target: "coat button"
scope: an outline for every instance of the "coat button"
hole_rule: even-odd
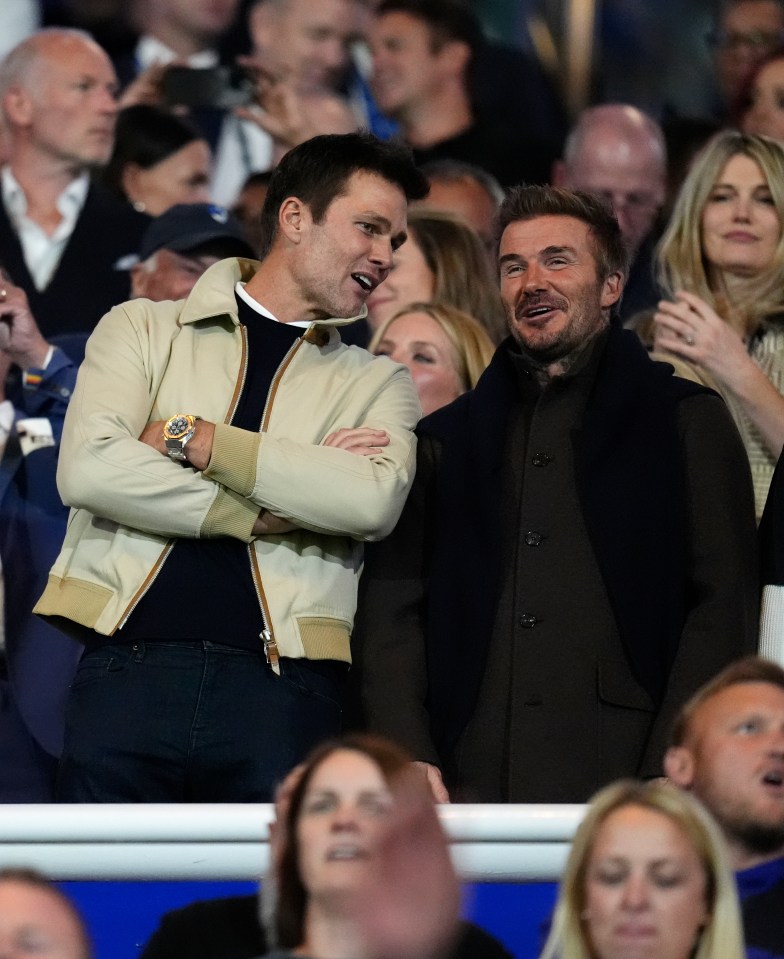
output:
[[[520,618],[520,626],[525,629],[530,629],[534,628],[538,621],[536,616],[529,614],[523,614]]]
[[[525,544],[530,547],[535,547],[541,544],[543,538],[542,534],[535,531],[528,531],[525,533],[524,540]]]
[[[532,464],[536,467],[545,467],[551,462],[552,458],[548,454],[541,452],[536,452],[532,458]]]

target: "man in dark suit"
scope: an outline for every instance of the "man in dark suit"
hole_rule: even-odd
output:
[[[446,798],[441,775],[457,797],[480,802],[581,802],[610,778],[659,774],[671,713],[703,680],[756,642],[757,594],[753,505],[747,459],[721,398],[673,376],[671,367],[653,362],[632,335],[609,320],[622,293],[628,257],[618,223],[599,198],[543,186],[513,189],[500,211],[499,272],[512,335],[499,348],[475,390],[422,421],[419,431],[417,478],[393,536],[368,553],[357,633],[370,727],[398,739],[424,764],[437,797]]]
[[[4,447],[0,461],[0,552],[4,590],[3,629],[6,646],[0,658],[0,802],[52,802],[57,759],[62,747],[63,715],[67,690],[82,648],[31,613],[49,567],[58,553],[68,514],[56,490],[55,477],[62,424],[75,381],[76,369],[84,354],[85,334],[64,335],[51,344],[43,338],[32,316],[25,292],[2,277],[0,283],[0,409],[6,405],[10,414],[3,433]],[[11,365],[19,375],[6,379]]]
[[[41,330],[46,335],[91,330],[102,315],[114,305],[128,298],[130,281],[122,259],[136,252],[148,218],[112,198],[90,181],[90,170],[107,162],[112,149],[117,108],[115,72],[106,54],[88,35],[75,30],[44,29],[16,46],[0,64],[0,102],[8,140],[9,161],[0,173],[0,260],[16,284],[24,289]]]

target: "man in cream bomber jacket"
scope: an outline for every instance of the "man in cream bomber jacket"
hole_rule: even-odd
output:
[[[64,428],[57,485],[72,509],[65,542],[35,610],[86,643],[68,706],[57,798],[64,802],[270,801],[277,781],[318,741],[339,731],[341,693],[347,670],[363,542],[384,537],[394,528],[413,479],[418,399],[406,369],[340,341],[339,326],[365,314],[364,301],[391,269],[394,250],[406,239],[406,201],[423,196],[427,186],[405,150],[362,134],[316,137],[287,154],[273,176],[262,218],[265,245],[260,261],[222,260],[206,271],[185,301],[156,303],[141,299],[118,306],[103,318],[90,340]]]

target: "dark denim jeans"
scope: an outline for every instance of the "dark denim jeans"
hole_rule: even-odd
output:
[[[186,642],[141,642],[109,645],[84,653],[74,680],[66,714],[65,746],[58,774],[57,801],[65,802],[271,802],[275,787],[315,744],[340,732],[342,690],[347,669],[342,663],[281,659],[281,676],[274,675],[263,655],[206,641]]]

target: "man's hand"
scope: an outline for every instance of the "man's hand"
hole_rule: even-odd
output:
[[[271,535],[281,535],[292,531],[298,528],[295,524],[288,520],[277,516],[264,508],[260,513],[252,528],[252,535],[256,536]]]
[[[442,777],[440,770],[435,766],[429,763],[415,761],[413,764],[423,775],[430,789],[434,802],[439,803],[450,803],[450,798]]]
[[[49,349],[49,345],[42,335],[30,310],[26,294],[23,289],[15,285],[4,272],[0,270],[0,349],[7,353],[11,361],[23,369],[40,368],[45,362]]]
[[[329,94],[302,94],[296,87],[291,79],[282,73],[273,75],[258,58],[251,56],[237,57],[239,65],[256,77],[256,108],[235,108],[235,114],[265,130],[276,141],[276,159],[291,148],[318,134],[350,133],[357,129],[358,123],[348,104],[339,97]]]
[[[378,430],[367,427],[357,427],[359,428],[342,429],[332,433],[324,441],[322,445],[342,449],[355,454],[366,456],[382,452],[382,448],[389,444],[388,434],[382,430]]]
[[[211,456],[215,425],[208,421],[201,419],[196,421],[194,434],[185,446],[184,451],[188,465],[200,471],[207,468]],[[145,428],[138,439],[168,457],[163,434],[163,429],[167,420],[151,421]]]
[[[158,106],[163,106],[162,79],[168,68],[175,64],[154,63],[143,71],[132,81],[128,85],[118,99],[118,107],[122,109],[139,104]]]

